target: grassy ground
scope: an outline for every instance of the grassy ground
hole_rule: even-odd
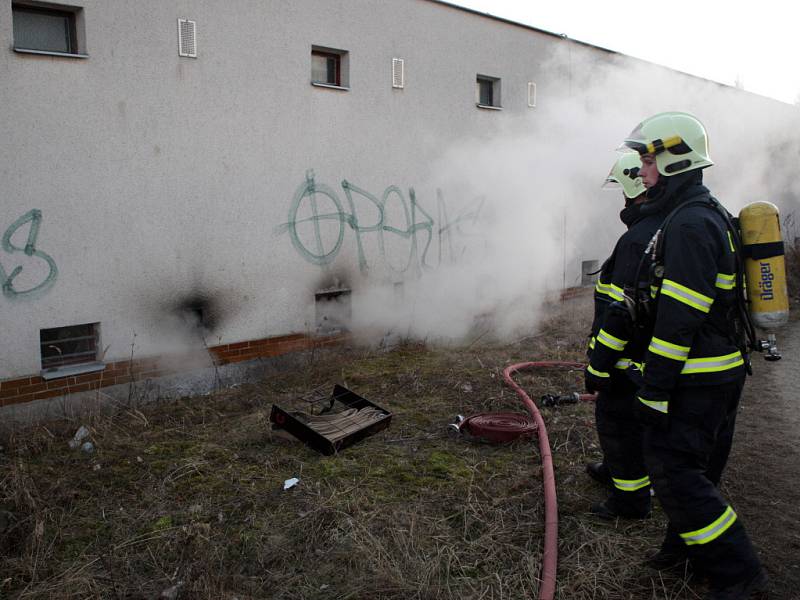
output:
[[[524,411],[522,404],[502,381],[502,369],[511,363],[548,359],[581,360],[590,309],[585,299],[569,302],[538,331],[510,344],[494,344],[485,337],[463,347],[438,348],[406,343],[389,351],[351,348],[306,358],[302,368],[208,396],[134,407],[85,421],[97,450],[91,454],[69,449],[66,443],[81,423],[61,421],[5,432],[0,453],[0,598],[363,599],[513,599],[537,597],[543,534],[543,495],[536,439],[501,445],[476,444],[447,434],[447,426],[457,414],[507,410]],[[599,458],[591,404],[542,409],[554,453],[560,512],[558,599],[692,599],[700,597],[680,574],[658,574],[641,567],[641,557],[659,543],[665,522],[659,508],[647,522],[601,522],[586,512],[590,504],[606,494],[584,474],[585,462]],[[331,389],[334,383],[342,384],[394,413],[390,428],[328,458],[269,427],[271,404],[285,405],[317,388]],[[531,396],[580,389],[580,373],[519,374],[517,378]],[[286,492],[282,483],[293,476],[302,482]]]

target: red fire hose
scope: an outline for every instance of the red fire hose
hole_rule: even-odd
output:
[[[557,500],[551,450],[544,421],[537,407],[528,395],[512,378],[512,374],[523,369],[540,368],[583,369],[585,365],[577,362],[550,361],[520,363],[508,366],[503,373],[504,379],[521,398],[535,421],[538,429],[539,444],[543,474],[544,501],[545,507],[545,526],[543,556],[541,574],[541,583],[539,591],[539,600],[553,600],[555,591],[557,560],[557,546],[558,524]],[[593,400],[595,395],[583,394],[578,397],[582,400]]]

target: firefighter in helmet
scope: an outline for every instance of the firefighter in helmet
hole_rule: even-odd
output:
[[[738,404],[746,375],[746,345],[739,333],[742,329],[741,250],[730,216],[703,185],[703,169],[714,164],[709,157],[706,130],[698,119],[687,113],[663,112],[641,122],[622,144],[637,153],[643,163],[640,173],[647,190],[647,203],[669,213],[645,255],[646,270],[652,275],[646,288],[637,290],[632,312],[636,331],[648,339],[642,383],[637,393],[636,412],[644,426],[643,453],[652,485],[670,522],[661,550],[650,559],[651,566],[661,568],[687,560],[710,580],[710,600],[742,600],[766,588],[766,577],[743,525],[732,506],[722,497],[718,485],[730,449]]]
[[[611,255],[603,264],[595,287],[594,302],[595,312],[589,342],[589,364],[584,372],[587,391],[598,392],[595,405],[596,425],[604,461],[587,464],[587,471],[591,477],[609,486],[612,492],[605,501],[592,505],[591,512],[602,518],[645,518],[651,513],[650,482],[642,456],[641,427],[635,417],[634,408],[644,346],[631,341],[626,308],[621,304],[625,290],[636,287],[637,271],[646,246],[665,217],[662,210],[652,210],[646,203],[645,188],[640,176],[641,161],[637,153],[623,153],[609,172],[604,188],[621,188],[625,199],[625,207],[619,216],[628,229],[618,240]]]

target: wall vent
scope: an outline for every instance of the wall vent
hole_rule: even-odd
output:
[[[184,19],[178,19],[178,30],[179,56],[197,58],[196,35],[196,22]]]
[[[392,87],[395,88],[400,89],[404,88],[404,59],[398,58],[392,58]]]
[[[527,86],[528,94],[528,107],[534,108],[536,107],[537,87],[535,82],[528,82]]]

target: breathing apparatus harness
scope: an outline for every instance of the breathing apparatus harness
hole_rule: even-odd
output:
[[[635,278],[636,289],[624,289],[623,301],[632,319],[634,332],[638,339],[649,339],[652,335],[655,317],[656,290],[660,289],[664,273],[664,248],[666,231],[671,222],[680,211],[690,206],[704,206],[716,211],[723,218],[734,247],[735,273],[735,303],[729,310],[727,315],[734,324],[735,343],[743,356],[748,374],[753,374],[749,356],[749,350],[762,351],[770,349],[770,342],[758,340],[748,306],[748,302],[745,292],[745,272],[743,260],[742,244],[738,223],[716,199],[707,192],[678,205],[668,214],[663,223],[650,240],[638,265]],[[644,283],[641,278],[642,271],[649,262],[649,276]]]

